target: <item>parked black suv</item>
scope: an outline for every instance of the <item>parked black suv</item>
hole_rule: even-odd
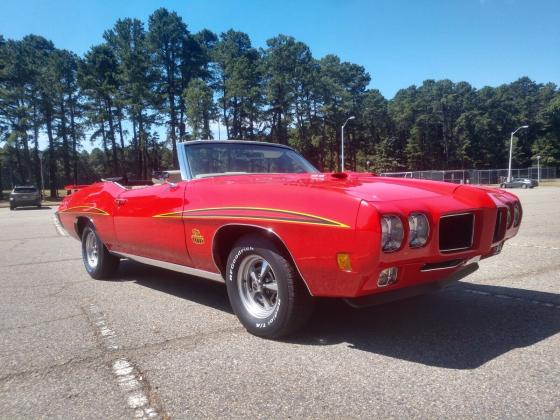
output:
[[[10,210],[13,210],[18,207],[27,206],[35,206],[41,209],[41,195],[39,191],[36,187],[32,186],[16,186],[12,191],[9,198],[10,204]]]

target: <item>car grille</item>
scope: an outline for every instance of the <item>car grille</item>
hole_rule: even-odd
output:
[[[493,243],[497,242],[502,240],[505,236],[507,225],[507,208],[499,208],[497,212],[496,221],[493,238]]]
[[[471,213],[462,213],[442,216],[440,219],[439,232],[439,248],[441,252],[455,252],[471,248],[473,244],[474,230],[474,224],[475,216]]]

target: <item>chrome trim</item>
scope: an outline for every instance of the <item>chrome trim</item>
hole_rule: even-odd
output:
[[[188,168],[188,161],[186,156],[186,152],[185,147],[187,146],[183,143],[179,143],[177,146],[177,151],[178,159],[181,175],[182,180],[189,180],[191,179],[190,172]]]
[[[464,212],[462,213],[455,213],[447,214],[440,216],[440,219],[445,218],[457,216],[466,215],[470,215],[470,214],[474,215],[474,213],[470,212]]]
[[[149,258],[131,254],[120,252],[111,251],[111,253],[121,257],[127,258],[141,263],[173,271],[208,279],[224,283],[226,283],[221,274],[206,271],[164,261]]]
[[[464,260],[460,260],[457,264],[449,266],[443,267],[434,268],[426,269],[420,269],[420,272],[425,272],[438,271],[452,269],[456,268],[461,265],[464,264],[465,261]]]
[[[444,218],[466,215],[473,215],[473,221],[472,228],[470,245],[468,247],[464,247],[451,249],[441,250],[439,243],[439,237],[438,240],[438,248],[441,253],[448,253],[453,252],[470,249],[474,246],[474,238],[476,223],[476,214],[473,212],[465,212],[461,213],[456,213],[440,216],[440,221]],[[441,226],[438,221],[438,235],[440,234],[439,230]]]

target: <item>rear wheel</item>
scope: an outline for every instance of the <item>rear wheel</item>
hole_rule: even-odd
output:
[[[255,335],[268,338],[278,338],[292,333],[304,324],[308,319],[312,311],[313,301],[295,268],[271,240],[255,235],[247,235],[239,240],[230,253],[227,264],[226,282],[229,299],[235,313],[241,322],[249,332]]]
[[[91,277],[95,279],[105,279],[110,277],[115,272],[119,265],[120,259],[110,253],[101,241],[94,228],[90,223],[84,229],[82,236],[82,257],[86,270]]]

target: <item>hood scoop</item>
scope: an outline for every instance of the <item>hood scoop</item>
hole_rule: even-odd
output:
[[[331,173],[331,177],[335,179],[339,179],[343,180],[348,178],[349,174],[345,172],[333,172],[335,173]]]

